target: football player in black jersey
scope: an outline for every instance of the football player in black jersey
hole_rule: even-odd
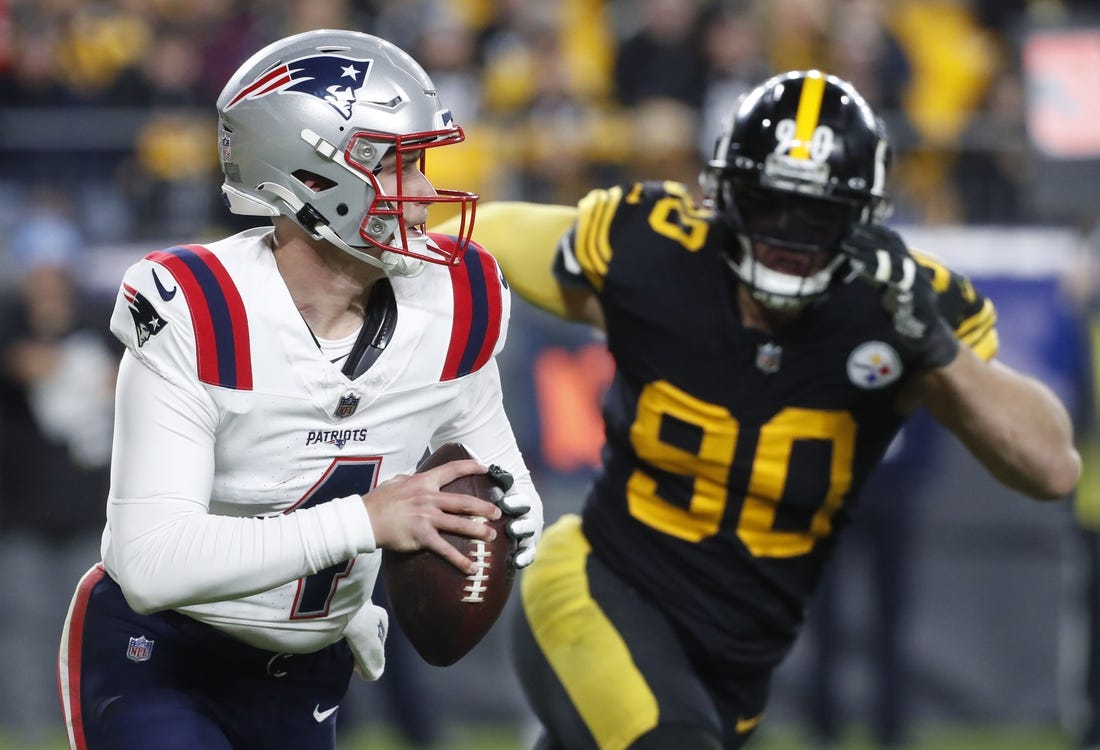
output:
[[[697,206],[680,183],[650,182],[594,190],[574,208],[507,202],[479,208],[476,236],[496,252],[514,290],[545,309],[604,328],[617,373],[603,405],[607,441],[601,470],[579,515],[562,516],[544,535],[538,561],[524,573],[514,646],[519,677],[544,730],[539,750],[740,748],[764,716],[769,678],[796,638],[806,604],[866,478],[909,413],[922,404],[1006,486],[1035,499],[1056,499],[1072,491],[1080,471],[1068,414],[1046,386],[993,360],[998,345],[993,304],[961,276],[927,256],[910,252],[901,236],[884,225],[889,145],[880,121],[850,83],[814,70],[777,75],[746,95],[732,114],[701,177],[706,201]]]

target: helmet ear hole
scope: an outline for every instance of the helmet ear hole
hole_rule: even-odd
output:
[[[314,192],[322,192],[337,186],[338,182],[305,169],[299,169],[291,173],[298,181]]]
[[[341,216],[344,216],[348,214],[349,210],[348,206],[344,203],[339,203],[336,208],[336,213]]]

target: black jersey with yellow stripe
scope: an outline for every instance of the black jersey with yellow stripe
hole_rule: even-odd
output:
[[[682,184],[652,182],[592,191],[580,204],[578,217],[555,264],[560,281],[590,285],[601,301],[617,373],[603,405],[607,437],[603,466],[583,510],[584,529],[596,551],[622,578],[665,608],[698,657],[736,665],[776,663],[789,647],[839,530],[844,526],[860,488],[904,420],[894,406],[910,368],[877,292],[858,280],[846,283],[839,273],[825,297],[773,336],[742,324],[737,301],[738,282],[725,262],[723,246],[734,239],[691,199]],[[923,254],[918,258],[939,294],[942,314],[954,324],[961,340],[988,359],[997,348],[994,307],[963,278]]]

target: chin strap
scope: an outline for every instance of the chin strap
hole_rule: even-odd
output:
[[[383,251],[380,257],[376,257],[364,249],[351,246],[334,232],[321,214],[309,204],[303,202],[293,192],[281,185],[271,182],[257,184],[257,190],[264,191],[272,194],[288,206],[298,223],[318,239],[323,239],[357,259],[383,270],[388,276],[413,277],[423,270],[424,261],[398,253]]]

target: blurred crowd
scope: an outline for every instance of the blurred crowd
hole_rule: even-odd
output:
[[[852,81],[879,110],[893,136],[895,221],[926,224],[1040,224],[1061,221],[1033,200],[1035,179],[1045,168],[1028,128],[1028,89],[1021,44],[1029,29],[1081,27],[1097,0],[304,0],[0,0],[0,293],[0,372],[0,567],[38,594],[0,623],[0,660],[22,679],[0,682],[0,729],[22,725],[29,735],[57,721],[52,657],[57,635],[40,624],[61,621],[65,603],[48,592],[65,591],[96,554],[108,468],[103,448],[109,445],[115,343],[102,331],[111,300],[80,296],[88,249],[136,245],[144,251],[225,234],[239,221],[220,205],[214,102],[227,78],[252,51],[287,34],[314,28],[353,28],[384,36],[409,51],[424,65],[469,138],[465,144],[433,154],[428,169],[434,185],[479,191],[484,197],[572,203],[593,186],[635,178],[679,179],[693,187],[722,119],[740,95],[773,72],[817,67]],[[1083,306],[1095,311],[1099,261],[1078,276]],[[410,717],[407,732],[433,733],[422,717]],[[1100,205],[1075,220],[1095,221]],[[1088,188],[1069,180],[1069,189],[1088,196]]]
[[[572,202],[595,183],[642,176],[675,177],[693,185],[701,159],[707,159],[719,121],[737,96],[771,72],[817,66],[853,81],[882,112],[898,146],[894,187],[900,221],[1009,223],[1041,221],[1025,200],[1030,171],[1018,50],[1018,33],[1030,23],[1057,23],[1076,10],[1065,0],[312,0],[0,0],[0,230],[42,203],[65,203],[92,244],[216,234],[233,221],[219,206],[213,105],[224,81],[250,51],[286,34],[311,28],[348,27],[376,33],[411,51],[424,64],[469,137],[468,143],[429,166],[436,184],[473,188],[488,196]]]

